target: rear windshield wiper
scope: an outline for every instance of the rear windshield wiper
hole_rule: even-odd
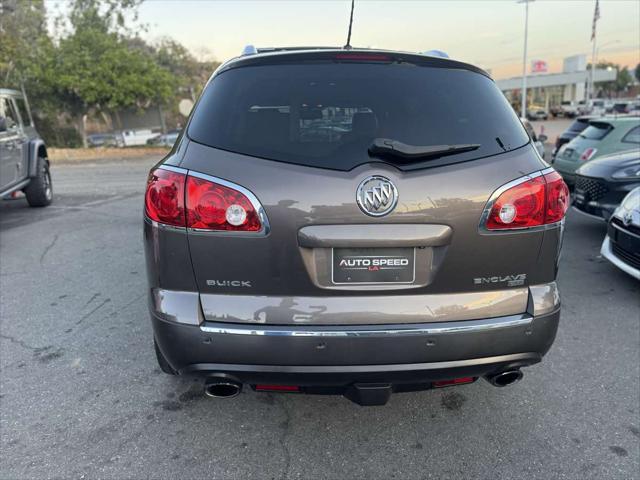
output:
[[[370,146],[368,150],[371,155],[386,155],[409,161],[416,159],[421,159],[436,158],[449,155],[476,150],[482,145],[478,144],[466,144],[436,145],[426,146],[406,144],[396,140],[384,138],[375,138]]]

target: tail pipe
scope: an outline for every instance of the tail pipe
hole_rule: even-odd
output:
[[[225,377],[221,377],[211,376],[206,379],[204,390],[206,396],[213,398],[232,398],[240,394],[242,388],[242,384],[236,380]]]
[[[522,379],[523,375],[522,371],[519,369],[509,369],[511,370],[506,370],[493,374],[487,375],[485,378],[488,382],[497,387],[505,387],[515,383]]]

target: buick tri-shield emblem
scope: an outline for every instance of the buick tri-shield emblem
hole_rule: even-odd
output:
[[[373,216],[382,216],[391,212],[396,206],[398,199],[398,194],[395,186],[388,178],[381,176],[372,176],[363,180],[360,184],[357,191],[357,202],[363,212],[368,215]]]

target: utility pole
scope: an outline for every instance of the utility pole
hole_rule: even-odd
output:
[[[594,85],[594,78],[596,55],[596,32],[597,22],[600,18],[599,1],[600,0],[596,0],[593,20],[592,25],[592,31],[591,40],[593,44],[592,47],[592,57],[590,73],[589,81],[587,86],[586,105],[588,108],[593,95]]]
[[[518,3],[525,3],[525,24],[524,41],[523,64],[522,82],[521,109],[521,117],[526,117],[527,97],[527,59],[528,37],[528,25],[529,3],[535,0],[518,0]]]

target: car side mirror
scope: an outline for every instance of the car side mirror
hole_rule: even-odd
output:
[[[5,132],[7,129],[7,125],[6,118],[4,117],[0,117],[0,132]]]
[[[548,136],[544,134],[540,134],[538,137],[538,140],[543,143],[544,143],[548,140]]]

